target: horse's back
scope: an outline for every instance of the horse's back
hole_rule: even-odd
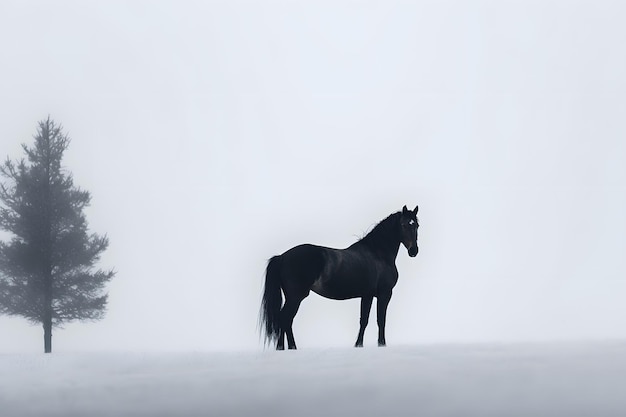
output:
[[[318,279],[324,268],[326,261],[326,253],[327,248],[310,244],[303,244],[292,248],[280,255],[281,269],[281,281],[284,291],[288,293],[296,293],[302,296],[306,296],[314,282]]]
[[[299,267],[306,266],[313,267],[315,266],[322,267],[325,259],[325,251],[329,249],[327,248],[311,244],[302,244],[292,248],[280,255],[281,261],[282,263],[292,267]]]
[[[327,298],[340,300],[366,296],[375,296],[379,292],[381,283],[387,275],[393,275],[396,266],[390,267],[378,260],[369,253],[357,247],[352,247],[345,249],[338,249],[308,244],[303,244],[292,248],[280,255],[281,273],[281,282],[283,290],[288,294],[292,294],[304,297],[312,290],[316,293]]]

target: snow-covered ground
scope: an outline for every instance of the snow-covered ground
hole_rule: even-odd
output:
[[[378,348],[248,352],[226,353],[94,353],[38,355],[0,355],[0,413],[2,417],[25,416],[325,416],[499,416],[577,416],[594,417],[626,415],[626,342],[597,343],[490,345],[439,345]]]

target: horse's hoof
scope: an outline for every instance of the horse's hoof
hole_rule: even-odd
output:
[[[386,343],[384,342],[378,342],[378,346],[381,347],[386,347]]]
[[[354,347],[357,348],[362,348],[363,346],[363,344],[361,343],[356,343]]]

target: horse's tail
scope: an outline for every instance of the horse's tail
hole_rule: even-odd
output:
[[[273,341],[278,339],[280,334],[280,311],[282,303],[282,298],[280,277],[281,267],[281,260],[280,256],[274,256],[269,260],[266,271],[266,275],[264,288],[260,312],[260,329],[264,339],[265,345],[269,344]]]

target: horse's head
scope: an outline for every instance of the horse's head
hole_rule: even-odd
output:
[[[417,242],[419,223],[417,217],[418,207],[417,205],[413,211],[409,210],[404,206],[402,211],[400,220],[401,234],[401,241],[408,251],[409,256],[414,257],[418,254],[418,246]]]

